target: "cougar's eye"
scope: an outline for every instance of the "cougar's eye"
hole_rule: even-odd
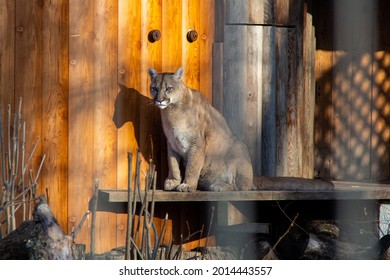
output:
[[[151,87],[151,91],[154,93],[157,93],[158,91],[157,87]]]
[[[166,90],[166,92],[171,92],[173,89],[173,87],[167,87]]]

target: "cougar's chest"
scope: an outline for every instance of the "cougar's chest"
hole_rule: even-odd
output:
[[[166,136],[168,142],[173,150],[179,154],[184,157],[187,153],[191,145],[194,141],[195,136],[192,130],[194,130],[190,126],[184,119],[180,119],[164,118],[163,116],[162,120],[164,132]]]

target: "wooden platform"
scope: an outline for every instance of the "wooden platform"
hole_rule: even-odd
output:
[[[382,184],[355,182],[333,181],[334,186],[334,190],[306,190],[272,190],[250,191],[213,192],[201,191],[190,193],[156,190],[154,200],[157,202],[174,202],[197,201],[259,201],[282,200],[359,200],[363,199],[376,200],[390,200],[390,184]],[[127,202],[128,195],[126,190],[114,190],[100,189],[99,196],[100,203],[114,203]]]

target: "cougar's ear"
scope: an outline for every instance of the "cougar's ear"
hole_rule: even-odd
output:
[[[175,75],[173,75],[175,79],[181,80],[183,75],[183,68],[181,67],[173,74]]]
[[[152,81],[158,74],[157,71],[155,69],[151,68],[149,68],[148,71],[149,75]]]

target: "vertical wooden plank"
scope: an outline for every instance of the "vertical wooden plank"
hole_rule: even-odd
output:
[[[305,96],[304,87],[304,68],[303,57],[304,49],[303,45],[304,19],[304,11],[305,1],[298,1],[298,8],[300,12],[298,18],[296,30],[296,52],[297,56],[296,73],[296,83],[297,89],[296,93],[297,109],[297,117],[298,115],[297,124],[298,133],[297,136],[297,145],[298,157],[296,161],[298,169],[298,176],[302,177],[303,175],[302,171],[303,167],[303,160],[304,140],[305,134],[303,129],[306,116],[305,113],[304,94]]]
[[[288,140],[287,133],[288,129],[287,118],[287,106],[288,84],[288,67],[288,28],[277,28],[276,33],[276,142],[276,176],[288,176]]]
[[[145,160],[152,159],[157,168],[158,176],[158,184],[163,187],[163,183],[168,175],[167,164],[167,153],[165,136],[161,125],[160,110],[150,104],[150,91],[149,86],[150,79],[147,70],[150,66],[160,71],[162,68],[163,42],[164,38],[168,38],[170,34],[163,31],[161,40],[153,43],[146,40],[148,32],[155,29],[159,30],[163,30],[163,11],[162,2],[158,0],[149,1],[143,12],[142,20],[143,24],[142,37],[142,41],[146,43],[142,46],[146,46],[142,50],[142,65],[141,81],[147,85],[145,92],[141,92],[147,97],[143,102],[141,109],[141,125],[144,144],[147,148],[142,150],[148,150]],[[181,17],[176,18],[181,21]]]
[[[118,0],[118,75],[119,91],[115,100],[115,120],[117,131],[117,189],[127,189],[128,171],[128,160],[127,153],[131,152],[133,156],[133,166],[135,166],[138,143],[135,134],[138,106],[137,102],[139,99],[136,92],[141,88],[140,76],[141,72],[141,0],[134,1]],[[126,238],[127,214],[117,214],[117,242],[116,246],[121,246],[125,245]],[[130,173],[131,178],[134,178],[135,169],[134,167],[131,175]]]
[[[247,60],[247,26],[227,25],[225,27],[223,55],[224,59],[223,65],[223,115],[232,131],[235,134],[242,140],[245,133],[243,122],[245,122],[245,106],[243,96],[246,96],[247,92],[246,78],[247,72],[246,64]]]
[[[291,25],[290,19],[291,11],[293,8],[293,4],[290,3],[290,0],[274,0],[274,10],[275,24],[278,25],[286,26]]]
[[[213,46],[213,50],[212,57],[213,61],[212,66],[213,70],[212,71],[212,88],[213,86],[212,95],[212,105],[219,110],[220,113],[223,113],[223,47],[224,43],[214,43]]]
[[[200,32],[200,1],[182,0],[182,32],[183,36],[182,43],[182,65],[185,70],[183,80],[189,87],[199,90],[200,84],[200,40],[201,40],[199,32]],[[186,35],[192,30],[198,31],[198,37],[196,41],[190,43]]]
[[[14,81],[15,77],[14,68],[14,52],[15,44],[14,46],[15,26],[15,1],[1,1],[0,4],[0,74],[0,115],[1,113],[4,120],[6,116],[5,112],[7,107],[10,103],[14,108]],[[6,219],[4,211],[0,218],[0,219],[4,220]],[[0,231],[3,229],[0,225]],[[2,191],[0,191],[0,195],[2,195]]]
[[[117,57],[118,23],[117,19],[118,13],[118,4],[117,0],[103,1],[95,1],[94,10],[94,97],[93,103],[94,105],[93,145],[94,149],[93,158],[93,176],[100,181],[101,186],[114,187],[118,184],[116,175],[117,161],[116,155],[117,151],[117,133],[112,118],[114,111],[114,102],[117,92]],[[97,253],[111,248],[116,245],[116,218],[115,214],[109,213],[99,213],[96,226],[100,229],[97,233],[96,239],[101,241],[96,246]]]
[[[297,44],[297,28],[292,28],[288,30],[288,84],[287,107],[287,143],[288,155],[287,153],[288,161],[288,172],[289,176],[299,176],[299,152],[297,148],[298,144],[297,138],[298,130],[297,102],[298,86],[297,62],[298,56],[296,44]]]
[[[199,63],[199,87],[200,91],[204,93],[211,104],[213,97],[212,93],[213,91],[213,60],[210,58],[213,58],[214,29],[214,9],[215,1],[199,0],[200,2],[199,23],[200,21],[199,32],[200,37],[199,48],[200,48],[199,57],[200,62]]]
[[[0,45],[0,102],[2,109],[0,113],[4,114],[6,108],[8,104],[14,105],[14,83],[15,75],[14,71],[15,47],[15,1],[0,1],[0,42],[2,42]]]
[[[304,148],[302,148],[302,176],[306,178],[313,178],[314,170],[313,156],[314,148],[313,138],[314,118],[314,97],[315,93],[312,87],[312,80],[314,76],[314,58],[312,55],[312,51],[314,47],[312,15],[309,12],[308,4],[305,4],[304,15],[303,38],[303,56],[304,86],[302,110],[302,115],[303,119],[302,122],[302,144]]]
[[[247,56],[244,65],[246,64],[246,86],[245,93],[240,97],[243,99],[245,110],[243,114],[244,135],[243,136],[244,141],[248,147],[252,160],[254,174],[258,176],[262,175],[263,159],[262,142],[264,139],[262,136],[264,131],[262,131],[265,119],[261,116],[264,109],[262,105],[263,96],[267,93],[265,84],[268,84],[267,75],[264,71],[270,70],[262,68],[265,52],[263,47],[265,43],[264,41],[266,32],[262,26],[247,26],[247,32],[248,40],[246,54]],[[230,94],[234,94],[232,91]]]
[[[225,0],[226,6],[226,24],[233,24],[248,23],[249,19],[248,10],[249,9],[248,5],[248,1],[232,0]]]
[[[68,221],[68,232],[79,224],[83,214],[88,210],[88,202],[93,193],[92,189],[94,184],[93,179],[92,167],[93,147],[93,103],[94,97],[93,78],[94,74],[93,65],[94,56],[93,51],[93,44],[94,32],[93,28],[94,0],[83,1],[71,0],[69,2],[69,87],[68,148]],[[89,250],[90,230],[90,219],[87,222],[77,236],[75,242],[89,245],[86,250]]]
[[[46,101],[42,103],[42,119],[46,121],[42,128],[42,149],[47,161],[42,170],[42,186],[48,190],[49,196],[49,203],[54,214],[58,222],[63,228],[67,228],[67,212],[68,186],[67,182],[68,154],[67,146],[68,140],[68,31],[68,1],[62,0],[57,0],[46,3],[43,8],[43,64],[43,68],[42,99]]]
[[[22,119],[26,120],[26,151],[28,154],[37,138],[42,136],[42,54],[42,11],[43,1],[29,1],[17,0],[15,3],[15,25],[16,29],[15,40],[15,81],[15,100],[22,96],[25,106],[23,108]],[[35,158],[32,163],[31,169],[37,172],[40,162],[40,157],[42,154],[42,146],[40,142],[35,153]],[[38,191],[44,193],[44,190],[40,189]],[[42,176],[38,182],[41,183]]]
[[[253,24],[270,25],[274,25],[275,23],[274,7],[275,1],[271,0],[244,0],[246,1],[238,0],[226,0],[226,24]]]
[[[215,27],[214,31],[215,35],[215,42],[221,43],[224,42],[224,27],[226,19],[225,20],[226,14],[226,0],[216,0],[218,1],[214,1],[215,6],[213,16],[214,14],[214,21]]]
[[[162,3],[162,70],[164,72],[173,72],[177,70],[183,63],[182,58],[182,40],[184,40],[183,36],[182,17],[182,0],[163,0]]]
[[[276,176],[276,85],[275,76],[276,72],[275,59],[275,27],[263,27],[263,41],[262,48],[263,46],[262,61],[262,79],[263,83],[262,90],[262,146],[262,160],[264,164],[262,164],[262,175],[269,176]]]

